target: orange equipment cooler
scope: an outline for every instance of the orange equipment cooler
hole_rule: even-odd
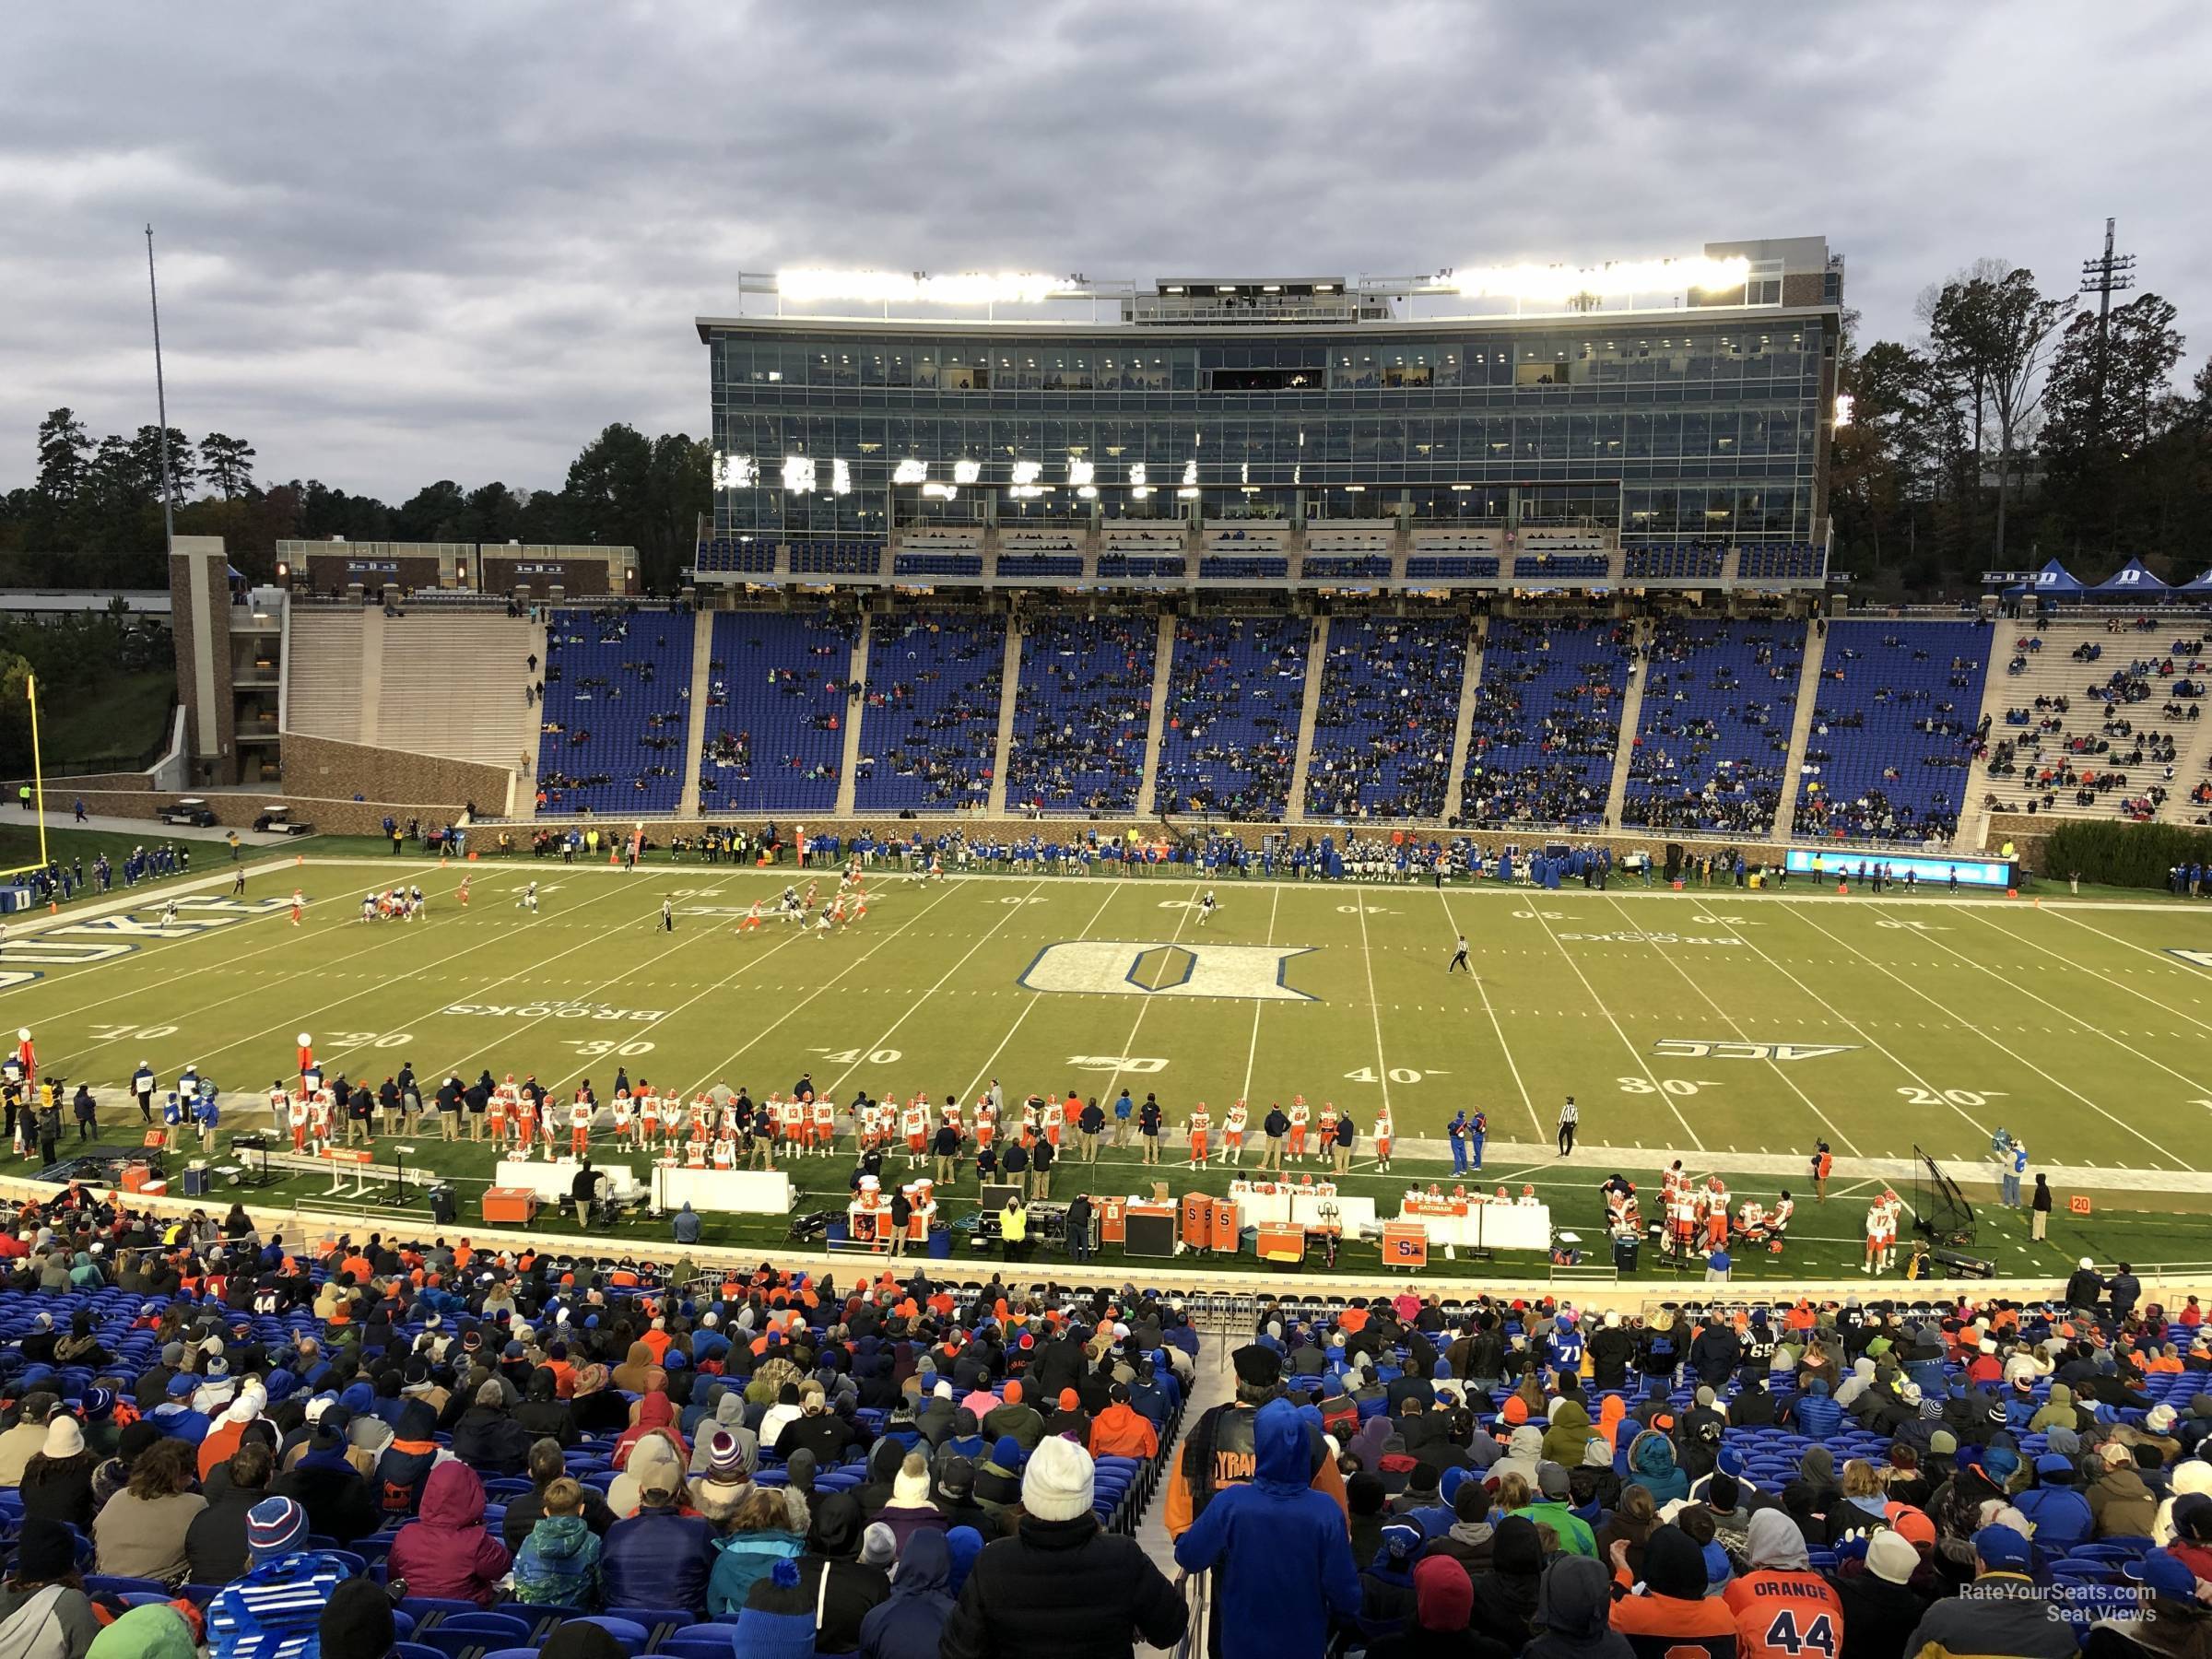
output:
[[[1258,1225],[1255,1253],[1260,1260],[1277,1263],[1300,1264],[1304,1259],[1306,1230],[1300,1224],[1269,1222]]]
[[[483,1217],[486,1223],[529,1226],[534,1222],[539,1196],[535,1190],[524,1187],[495,1187],[487,1188],[483,1197]]]
[[[1206,1193],[1185,1194],[1181,1206],[1181,1239],[1186,1249],[1204,1251],[1213,1248],[1213,1198]]]
[[[1429,1239],[1425,1225],[1418,1222],[1384,1222],[1382,1230],[1382,1260],[1386,1268],[1422,1269],[1428,1265]]]

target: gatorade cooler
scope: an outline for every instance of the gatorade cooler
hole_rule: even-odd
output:
[[[1211,1220],[1212,1248],[1215,1252],[1234,1254],[1238,1252],[1241,1229],[1240,1206],[1232,1200],[1218,1198],[1213,1201]]]

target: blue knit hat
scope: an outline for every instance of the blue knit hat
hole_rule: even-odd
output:
[[[247,1516],[247,1544],[256,1561],[273,1559],[289,1553],[305,1535],[307,1520],[303,1507],[288,1497],[268,1497],[251,1508]]]

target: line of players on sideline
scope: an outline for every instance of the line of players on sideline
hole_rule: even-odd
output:
[[[1784,1187],[1772,1206],[1749,1196],[1735,1206],[1724,1178],[1716,1172],[1698,1182],[1677,1159],[1662,1174],[1660,1245],[1665,1253],[1683,1259],[1725,1251],[1731,1243],[1765,1247],[1771,1253],[1781,1254],[1797,1206],[1792,1193]],[[1888,1272],[1895,1269],[1898,1229],[1903,1205],[1897,1193],[1887,1185],[1870,1200],[1865,1216],[1862,1273]],[[1601,1184],[1609,1230],[1615,1237],[1642,1237],[1644,1222],[1635,1185],[1617,1172]],[[1824,1142],[1812,1161],[1816,1188],[1824,1197],[1830,1160]]]

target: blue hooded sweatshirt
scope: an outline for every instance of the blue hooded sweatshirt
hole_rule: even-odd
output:
[[[1222,1659],[1279,1659],[1283,1654],[1319,1652],[1325,1642],[1331,1617],[1350,1621],[1360,1610],[1360,1583],[1342,1511],[1327,1494],[1312,1490],[1308,1436],[1297,1407],[1277,1399],[1261,1407],[1254,1421],[1254,1479],[1218,1490],[1175,1547],[1176,1562],[1187,1572],[1216,1569],[1215,1595]]]

